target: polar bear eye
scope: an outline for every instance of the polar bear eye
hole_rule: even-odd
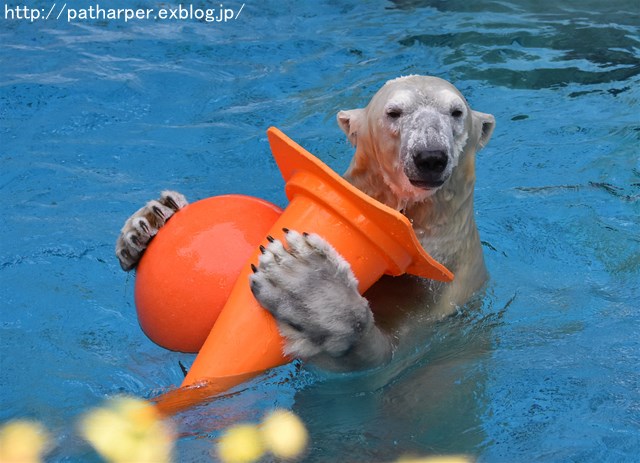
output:
[[[463,116],[463,111],[460,109],[456,109],[458,108],[451,110],[451,116],[457,119]]]
[[[393,119],[397,119],[402,116],[402,110],[398,108],[391,108],[386,111],[386,114],[389,118]]]

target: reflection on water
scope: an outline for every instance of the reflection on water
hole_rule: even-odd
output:
[[[509,307],[498,308],[493,306],[495,294],[480,296],[458,315],[443,321],[424,334],[425,343],[412,355],[375,372],[328,378],[298,392],[295,396],[295,409],[309,425],[311,434],[319,438],[308,455],[308,461],[339,461],[341,456],[349,455],[349,461],[362,462],[392,460],[402,454],[441,454],[460,453],[477,454],[487,438],[482,426],[482,416],[488,413],[485,385],[488,379],[488,361],[493,345],[493,328],[501,323],[501,313]]]
[[[399,0],[394,2],[399,9],[417,9],[430,7],[447,14],[443,27],[435,27],[423,33],[410,35],[399,41],[406,46],[419,44],[430,49],[445,48],[448,52],[445,62],[455,76],[462,79],[479,80],[511,88],[536,89],[559,87],[573,83],[586,85],[627,81],[640,73],[640,59],[637,53],[640,43],[638,27],[640,23],[640,10],[634,1],[595,2],[521,2],[405,1]],[[629,86],[623,85],[609,91],[618,92],[628,90]]]

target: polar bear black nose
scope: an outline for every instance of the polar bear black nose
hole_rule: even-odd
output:
[[[440,174],[446,169],[448,162],[448,157],[445,151],[437,150],[432,151],[426,150],[417,153],[414,157],[415,166],[422,172],[427,173],[435,173]]]

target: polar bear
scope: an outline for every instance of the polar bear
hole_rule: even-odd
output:
[[[472,110],[462,94],[449,82],[436,77],[413,75],[390,80],[376,93],[365,108],[338,112],[337,119],[339,125],[355,148],[355,154],[344,177],[363,192],[406,215],[409,219],[420,242],[427,252],[455,273],[452,284],[423,280],[417,277],[384,277],[363,296],[357,290],[358,283],[347,262],[320,236],[301,230],[286,230],[284,242],[269,238],[250,277],[250,288],[260,304],[273,315],[286,342],[285,353],[331,370],[344,371],[375,367],[384,364],[399,352],[415,347],[426,324],[452,313],[482,287],[487,277],[480,240],[474,217],[475,153],[489,142],[495,125],[494,116]],[[124,270],[133,270],[149,241],[174,212],[188,203],[180,193],[165,191],[159,200],[150,202],[127,220],[116,243],[116,254]]]

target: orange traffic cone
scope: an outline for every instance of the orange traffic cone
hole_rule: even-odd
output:
[[[396,211],[374,200],[351,185],[327,166],[275,128],[270,128],[267,133],[273,154],[286,183],[285,190],[290,203],[271,228],[269,234],[276,239],[283,239],[283,228],[318,234],[328,241],[349,263],[359,283],[361,294],[384,274],[395,275],[407,273],[442,281],[452,281],[453,274],[427,254],[419,243],[407,218]],[[223,309],[189,371],[180,389],[158,400],[159,407],[168,413],[196,404],[208,396],[222,392],[267,369],[287,363],[290,359],[283,356],[283,339],[272,316],[258,304],[250,289],[249,280],[251,265],[257,263],[260,252],[257,248],[242,270]]]

